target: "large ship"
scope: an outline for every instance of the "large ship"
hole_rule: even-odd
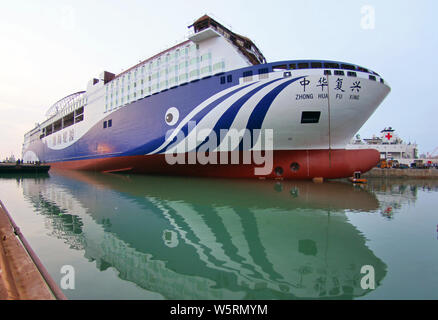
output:
[[[380,159],[393,160],[397,160],[401,165],[401,163],[409,165],[417,159],[418,159],[418,145],[415,143],[406,143],[401,139],[392,127],[387,127],[380,131],[380,138],[373,134],[372,138],[362,139],[359,134],[355,136],[347,146],[346,149],[366,149],[373,148],[380,152]]]
[[[262,53],[250,39],[233,32],[206,15],[194,22],[187,40],[144,61],[117,75],[105,71],[96,79],[89,81],[86,90],[72,94],[55,103],[47,112],[47,119],[25,134],[23,148],[23,161],[43,161],[55,168],[102,171],[226,177],[292,178],[338,178],[352,176],[355,171],[366,172],[379,162],[379,153],[374,149],[346,150],[346,145],[389,93],[390,88],[380,75],[368,69],[351,63],[317,60],[291,60],[268,63]]]

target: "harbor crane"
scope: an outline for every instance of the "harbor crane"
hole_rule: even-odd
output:
[[[438,147],[436,147],[432,152],[427,154],[427,158],[429,159],[434,158],[438,151]]]

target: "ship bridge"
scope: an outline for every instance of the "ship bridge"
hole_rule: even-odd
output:
[[[235,46],[248,60],[252,65],[262,64],[266,63],[266,59],[261,52],[253,42],[248,38],[233,32],[228,29],[207,15],[202,16],[192,24],[188,28],[194,27],[194,34],[189,39],[196,43],[199,41],[202,41],[211,36],[216,32],[221,35]]]

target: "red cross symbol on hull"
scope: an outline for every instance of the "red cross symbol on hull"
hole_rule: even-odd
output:
[[[384,136],[389,140],[393,137],[389,132],[387,135]]]

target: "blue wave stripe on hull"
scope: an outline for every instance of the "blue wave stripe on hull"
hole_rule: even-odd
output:
[[[247,129],[249,129],[253,138],[252,143],[253,148],[255,143],[258,140],[259,134],[255,137],[253,135],[253,131],[256,129],[261,129],[263,122],[270,107],[275,98],[279,95],[282,90],[292,83],[296,81],[305,77],[306,76],[299,76],[301,77],[294,78],[290,80],[283,83],[275,88],[262,98],[261,100],[254,109],[250,117],[247,125]],[[239,145],[239,149],[243,151],[243,141]]]
[[[227,109],[225,113],[221,116],[219,120],[214,127],[213,130],[215,133],[218,140],[217,146],[219,146],[225,137],[221,137],[220,130],[223,129],[229,130],[237,115],[240,110],[245,103],[253,96],[258,92],[267,86],[273,83],[283,79],[284,78],[279,78],[268,82],[254,89],[242,97]],[[196,149],[197,150],[203,146],[208,141],[205,141],[199,145]]]
[[[189,120],[198,123],[211,111],[217,106],[224,101],[235,94],[248,87],[255,84],[253,83],[246,85],[230,92],[212,102],[206,107],[200,111]],[[155,149],[165,142],[165,138],[164,135],[161,142],[157,146],[157,142],[151,143],[146,144],[140,147],[130,151],[125,154],[129,155],[148,154],[152,152],[154,154],[164,152],[167,147],[175,142],[177,138],[177,136],[171,141],[157,151],[153,152]],[[181,129],[181,130],[185,137],[194,129],[190,128],[187,122]]]

